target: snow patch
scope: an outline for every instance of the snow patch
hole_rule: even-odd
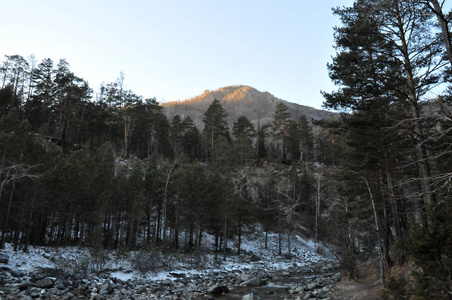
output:
[[[169,267],[160,271],[143,273],[133,270],[129,260],[119,261],[114,259],[114,251],[105,252],[107,257],[103,265],[104,271],[108,270],[109,276],[125,281],[133,280],[141,278],[156,281],[174,279],[175,273],[188,277],[196,275],[204,275],[208,272],[234,272],[238,273],[258,269],[271,271],[278,270],[283,270],[293,267],[302,267],[311,266],[321,261],[334,261],[333,257],[322,245],[298,235],[291,236],[291,259],[284,257],[289,253],[287,237],[285,237],[281,246],[283,256],[279,256],[279,235],[275,233],[268,233],[267,248],[265,250],[265,232],[259,231],[247,236],[242,237],[241,248],[243,255],[229,255],[223,261],[223,253],[212,254],[204,254],[201,262],[202,266],[196,267],[182,260],[168,263]],[[10,257],[8,266],[13,269],[28,273],[35,271],[39,268],[61,268],[62,263],[78,263],[82,260],[93,260],[89,250],[76,247],[62,247],[58,248],[46,247],[29,247],[27,252],[20,251],[14,252],[12,244],[6,244],[2,252]],[[205,250],[214,241],[214,237],[206,234],[203,237]],[[228,244],[230,250],[236,251],[238,240],[231,240]],[[316,253],[320,246],[323,250],[323,254]]]

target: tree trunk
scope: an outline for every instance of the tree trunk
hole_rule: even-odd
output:
[[[316,187],[317,194],[315,206],[315,243],[319,242],[318,241],[318,221],[320,213],[320,201],[321,201],[320,197],[321,185],[321,181],[320,174],[317,174],[316,179],[317,182]]]
[[[239,216],[238,225],[239,229],[238,227],[238,249],[237,254],[240,255],[241,253],[241,246],[242,230],[242,226],[241,213]]]
[[[282,241],[281,228],[280,211],[278,214],[278,252],[281,257],[282,254]]]
[[[198,242],[198,246],[199,248],[201,247],[202,239],[202,234],[203,232],[201,226],[199,230]]]
[[[227,251],[227,246],[228,242],[227,233],[228,229],[227,222],[227,209],[225,210],[225,214],[224,231],[224,256],[223,260],[226,261]]]
[[[290,230],[287,230],[288,247],[288,254],[289,258],[292,257],[291,248],[291,243]],[[289,224],[288,225],[289,227]]]
[[[385,282],[384,263],[384,256],[383,249],[382,240],[376,208],[376,207],[374,199],[373,194],[368,181],[367,178],[363,177],[365,181],[369,194],[370,199],[371,201],[374,218],[375,227],[377,235],[379,249],[380,267],[380,277],[381,283],[384,287]]]
[[[401,19],[401,13],[397,4],[397,14],[399,35],[401,44],[400,48],[404,58],[404,65],[407,83],[409,100],[412,112],[412,117],[414,121],[414,129],[417,152],[417,160],[420,170],[420,180],[423,192],[423,197],[430,206],[436,202],[434,194],[431,189],[429,160],[428,159],[425,143],[425,139],[419,111],[418,102],[417,89],[413,72],[412,64],[405,31],[404,25]]]
[[[177,198],[176,205],[176,211],[175,222],[175,226],[174,231],[175,229],[174,238],[174,246],[176,249],[179,248],[179,202]]]
[[[433,6],[428,5],[433,12],[437,17],[441,30],[443,41],[445,45],[448,59],[451,66],[452,68],[452,44],[451,37],[448,26],[448,21],[445,16],[439,3],[438,0],[428,0]]]
[[[9,199],[8,200],[8,204],[6,213],[5,220],[3,227],[2,233],[0,241],[0,248],[4,248],[5,238],[6,232],[7,232],[11,208],[12,202],[13,197],[15,188],[15,182],[13,179],[12,183],[12,187]]]

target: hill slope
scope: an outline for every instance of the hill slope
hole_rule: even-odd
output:
[[[257,124],[259,120],[261,124],[269,123],[272,119],[277,102],[283,102],[288,108],[292,118],[297,119],[297,116],[305,114],[308,120],[312,118],[318,120],[331,118],[337,114],[331,112],[320,110],[310,107],[289,102],[279,99],[267,92],[261,92],[249,86],[238,85],[225,87],[212,91],[207,90],[202,95],[183,101],[178,101],[168,102],[163,104],[165,113],[171,122],[175,115],[179,115],[183,118],[189,116],[193,119],[198,128],[203,129],[202,119],[205,112],[214,99],[219,99],[228,116],[226,120],[230,127],[242,115],[248,118],[253,124]]]

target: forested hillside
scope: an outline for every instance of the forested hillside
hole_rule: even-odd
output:
[[[315,161],[328,163],[333,160],[330,139],[318,127],[315,134],[308,119],[302,115],[296,120],[292,119],[285,104],[279,103],[275,107],[273,122],[257,128],[244,115],[227,124],[224,109],[218,100],[212,101],[203,114],[203,131],[198,130],[189,116],[167,119],[156,99],[145,99],[129,90],[124,90],[124,77],[102,87],[94,98],[87,82],[73,73],[65,60],[61,60],[55,65],[49,58],[34,66],[18,55],[11,55],[2,63],[1,114],[0,128],[1,170],[1,244],[12,241],[16,248],[31,245],[82,245],[112,249],[122,246],[132,249],[165,245],[175,248],[195,249],[201,242],[204,232],[215,235],[215,249],[224,249],[229,238],[241,235],[243,226],[261,223],[269,230],[289,233],[301,226],[308,235],[313,234],[313,221],[321,214],[314,209],[315,198],[314,177],[321,168],[313,166]],[[308,216],[300,219],[299,214]]]
[[[335,92],[324,92],[324,107],[341,111],[341,118],[312,120],[308,114],[294,113],[289,104],[245,86],[229,87],[206,93],[187,102],[159,105],[155,99],[146,99],[124,88],[124,77],[103,86],[95,96],[87,82],[72,72],[67,61],[45,59],[37,65],[18,55],[6,56],[0,68],[0,247],[9,241],[17,249],[26,249],[30,245],[77,245],[100,249],[151,249],[161,251],[197,251],[206,233],[214,236],[213,251],[241,252],[241,237],[247,226],[259,224],[267,231],[279,234],[279,254],[292,255],[290,241],[295,232],[330,244],[351,278],[359,279],[359,262],[378,258],[380,279],[387,294],[402,300],[412,295],[424,299],[450,299],[452,294],[451,278],[452,263],[451,132],[452,118],[450,80],[452,61],[450,19],[437,1],[381,1],[357,0],[353,6],[334,9],[343,25],[335,29],[336,54],[328,66],[330,77],[339,86]],[[408,264],[407,272],[394,276],[391,270]],[[251,99],[261,99],[265,105],[256,106]],[[272,115],[260,115],[270,105]],[[288,242],[285,249],[281,242],[283,234]]]

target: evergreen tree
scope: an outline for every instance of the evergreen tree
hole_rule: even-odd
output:
[[[296,121],[290,120],[289,123],[287,130],[287,146],[288,162],[294,162],[299,160],[301,155],[300,149],[300,145],[301,133],[298,125]]]
[[[205,113],[203,118],[203,122],[205,126],[203,132],[203,136],[205,148],[205,156],[207,160],[211,161],[215,160],[219,150],[216,144],[220,137],[224,137],[230,143],[230,138],[229,133],[225,119],[227,115],[226,114],[219,100],[215,99],[214,100]]]
[[[275,149],[279,149],[282,162],[286,162],[287,158],[287,146],[288,130],[290,123],[289,114],[287,106],[280,101],[276,106],[273,119],[272,128],[273,135],[275,142]]]
[[[254,154],[253,144],[253,140],[255,136],[255,130],[253,125],[246,117],[242,116],[237,119],[237,120],[233,125],[232,132],[234,139],[234,147],[239,155],[240,166],[242,166],[253,158]]]
[[[206,219],[205,215],[209,212],[205,205],[207,198],[208,183],[206,171],[199,161],[195,161],[187,166],[186,171],[182,173],[181,186],[181,192],[180,199],[182,202],[182,210],[184,213],[185,226],[188,239],[186,241],[188,248],[191,249],[196,246],[200,246],[200,242],[202,238],[202,234],[206,227]]]
[[[436,86],[442,75],[445,65],[443,59],[441,46],[432,34],[431,14],[426,13],[426,7],[419,1],[372,1],[362,0],[356,2],[352,8],[335,9],[335,13],[340,16],[344,26],[336,30],[336,44],[340,51],[329,66],[331,78],[342,87],[339,91],[328,94],[324,93],[326,99],[325,106],[333,108],[348,108],[362,110],[366,110],[372,102],[377,101],[384,103],[398,103],[400,108],[410,113],[405,123],[400,123],[405,129],[413,132],[413,147],[416,151],[416,161],[419,171],[419,181],[422,188],[423,202],[433,204],[436,200],[432,191],[430,178],[431,174],[429,159],[425,142],[425,130],[421,115],[421,104],[426,101],[427,92]]]
[[[25,104],[25,114],[35,131],[41,130],[45,135],[52,135],[49,131],[49,127],[53,126],[55,121],[52,116],[52,111],[55,104],[55,95],[56,85],[54,81],[54,76],[53,61],[48,58],[42,61],[34,71],[33,79],[32,83],[34,87],[32,97]]]
[[[58,115],[58,118],[53,136],[64,142],[67,140],[73,143],[79,143],[81,128],[81,122],[83,119],[83,105],[90,97],[92,92],[87,82],[73,74],[69,69],[69,63],[62,59],[59,62],[55,71],[55,98],[56,102],[54,108]]]
[[[299,117],[298,124],[300,132],[300,140],[301,146],[302,160],[309,161],[309,162],[313,160],[314,150],[314,136],[312,128],[309,124],[305,115],[303,115]]]
[[[191,161],[201,160],[201,134],[197,127],[195,126],[193,120],[188,115],[183,121],[181,125],[185,132],[184,133],[182,139],[182,146],[184,152]]]
[[[175,115],[171,123],[170,134],[170,138],[173,154],[176,158],[177,157],[182,153],[182,142],[184,132],[182,124],[181,125],[182,121],[179,115]]]

